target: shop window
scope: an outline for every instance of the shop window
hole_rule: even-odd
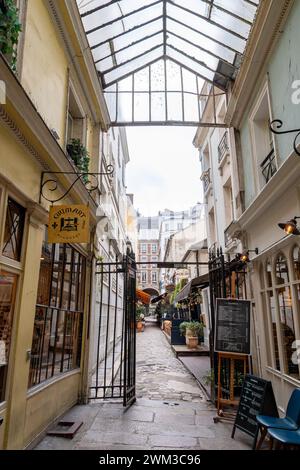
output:
[[[84,305],[85,258],[71,246],[67,245],[50,244],[44,243],[42,251],[35,320],[34,325],[30,368],[29,387],[36,385],[54,376],[76,368],[80,366],[81,341]]]
[[[12,334],[13,318],[14,307],[18,275],[2,271],[0,273],[0,402],[5,401],[5,394],[6,382],[10,350]]]
[[[7,257],[16,261],[20,261],[21,255],[23,235],[24,231],[25,215],[25,209],[17,203],[12,199],[8,197],[4,233],[4,237],[2,254]]]
[[[267,293],[268,302],[269,306],[269,312],[271,324],[271,340],[273,344],[275,358],[275,368],[280,371],[280,362],[279,357],[278,340],[276,322],[276,310],[274,298],[272,290]]]
[[[295,246],[293,250],[293,256],[294,274],[295,280],[300,280],[300,248],[297,246]]]
[[[293,351],[293,344],[295,340],[295,329],[294,324],[292,303],[290,287],[284,287],[277,290],[279,305],[280,321],[281,331],[282,329],[283,348],[285,357],[284,358],[287,369],[287,373],[290,375],[294,375],[299,378],[299,370],[297,364],[293,364],[292,359]]]

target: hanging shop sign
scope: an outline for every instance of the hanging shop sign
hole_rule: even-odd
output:
[[[90,238],[89,223],[89,207],[84,205],[58,205],[50,207],[48,231],[48,239],[49,243],[88,243]]]

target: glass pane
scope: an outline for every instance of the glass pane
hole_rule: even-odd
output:
[[[185,121],[195,121],[199,120],[199,114],[198,99],[197,95],[190,94],[186,93],[184,93],[184,115]]]
[[[175,93],[167,93],[167,118],[168,120],[172,120],[181,121],[183,118],[182,101],[182,97],[181,93],[173,92]]]
[[[151,65],[151,91],[164,91],[165,87],[165,79],[164,66],[164,62],[163,60],[159,60],[159,61]]]
[[[286,259],[283,255],[279,255],[279,256],[276,261],[276,285],[285,284],[289,282],[289,276],[287,263]]]
[[[248,35],[250,31],[250,25],[214,7],[212,9],[211,15],[211,19],[215,22],[221,25],[245,38],[247,38]]]
[[[295,280],[300,280],[300,249],[297,245],[293,250],[293,258],[294,272]]]
[[[266,273],[267,287],[272,287],[272,266],[270,260],[267,260],[266,265]]]
[[[292,356],[294,352],[295,332],[292,306],[291,291],[289,287],[285,287],[277,290],[278,298],[279,301],[280,317],[283,341],[283,345],[287,370],[287,374],[299,377],[299,371],[298,364],[293,364]]]
[[[151,115],[152,121],[163,121],[166,119],[165,112],[165,94],[163,93],[157,92],[153,92],[151,95]]]
[[[276,324],[276,313],[273,292],[268,292],[267,295],[269,307],[269,312],[272,331],[271,332],[271,341],[273,341],[273,346],[275,353],[275,369],[280,370],[279,352],[278,345],[278,340]]]
[[[25,209],[13,200],[10,198],[8,198],[6,215],[4,232],[3,251],[3,255],[7,257],[15,260],[20,262],[23,235],[25,218]]]
[[[155,61],[161,57],[163,53],[162,47],[158,47],[158,48],[152,51],[147,53],[142,57],[133,60],[127,64],[119,66],[118,68],[104,75],[105,80],[107,84],[113,81],[121,78],[125,75],[132,73],[138,70],[144,66],[147,66],[149,62]]]
[[[0,275],[0,402],[5,401],[5,391],[10,349],[12,333],[14,309],[16,291],[18,276],[1,270]]]
[[[256,11],[256,7],[253,5],[245,1],[241,0],[235,0],[234,2],[231,0],[216,0],[214,1],[215,5],[218,5],[225,9],[230,13],[236,14],[237,15],[249,21],[253,21],[254,16]]]
[[[188,69],[192,70],[197,74],[206,79],[212,82],[214,77],[214,73],[209,70],[203,67],[191,59],[188,58],[179,52],[175,51],[169,47],[167,45],[167,54],[170,59],[173,59],[178,62],[184,67],[184,66]]]
[[[205,33],[205,30],[197,32],[192,30],[186,26],[179,24],[175,21],[169,18],[167,20],[167,28],[170,33],[174,33],[182,37],[183,39],[186,38],[190,41],[208,51],[231,63],[233,63],[235,57],[235,53],[221,44],[219,44],[212,39],[206,37],[201,34],[201,32]]]
[[[147,93],[142,93],[136,92],[134,96],[134,120],[137,121],[149,121],[149,94]]]
[[[41,257],[39,277],[39,280],[37,296],[37,304],[42,305],[49,305],[50,300],[51,288],[52,261],[52,244],[43,243]]]

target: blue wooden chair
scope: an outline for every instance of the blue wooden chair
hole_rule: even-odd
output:
[[[260,448],[265,438],[269,429],[274,428],[284,430],[293,431],[297,430],[300,426],[300,389],[295,389],[291,395],[288,404],[285,418],[279,418],[270,416],[262,415],[257,415],[256,419],[258,423],[261,435],[260,439],[257,445],[257,449],[261,449]]]
[[[276,447],[278,448],[280,444],[283,446],[296,447],[300,447],[300,429],[292,431],[290,430],[280,429],[274,428],[270,428],[268,431],[270,438],[270,447],[272,450],[274,439],[276,442]]]

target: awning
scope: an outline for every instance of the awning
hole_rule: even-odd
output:
[[[186,299],[190,294],[193,288],[196,287],[205,287],[209,285],[209,273],[204,274],[204,275],[197,277],[193,279],[187,284],[184,287],[177,295],[174,300],[175,302],[179,302]]]
[[[137,288],[136,293],[137,300],[140,300],[143,304],[147,305],[151,304],[150,303],[151,296],[143,291],[138,289]]]
[[[158,302],[164,299],[168,294],[167,292],[164,293],[156,297],[151,300],[151,304],[157,303]]]

